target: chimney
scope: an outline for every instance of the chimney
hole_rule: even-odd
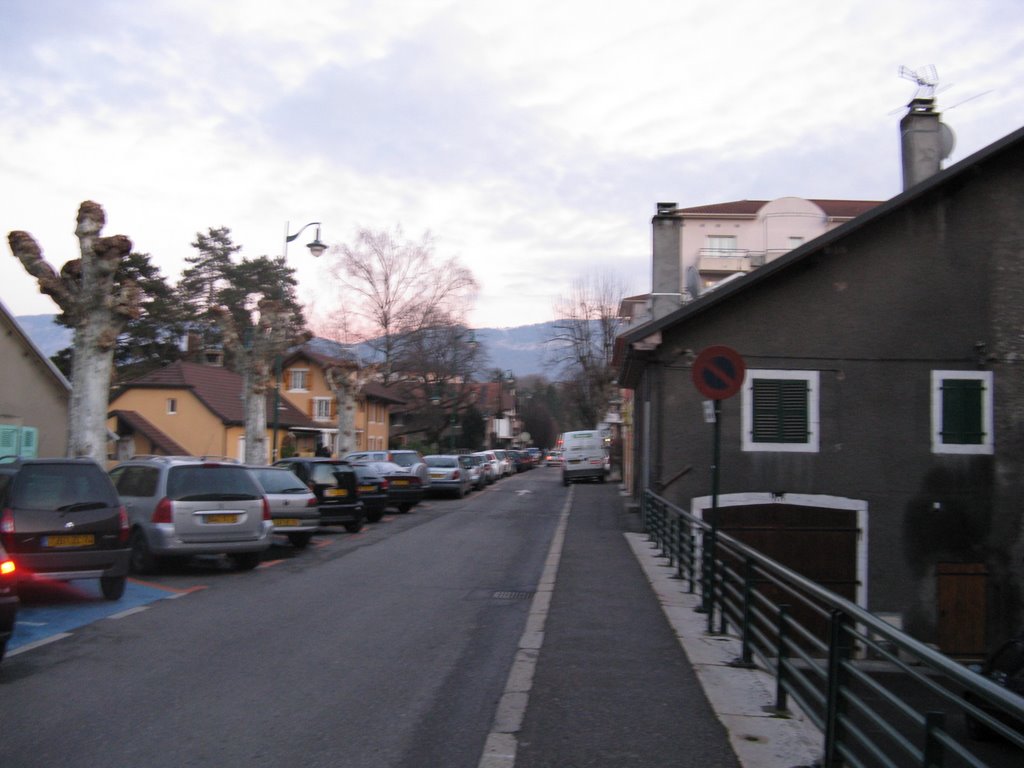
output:
[[[682,282],[681,235],[682,219],[675,216],[676,203],[666,202],[658,202],[652,224],[653,233],[652,242],[652,272],[651,317],[657,319],[669,314],[680,307],[682,303]]]
[[[909,104],[907,113],[900,122],[903,178],[903,190],[907,189],[923,181],[941,170],[941,162],[952,152],[954,140],[951,128],[940,122],[939,114],[935,109],[935,99],[930,96],[916,96]]]

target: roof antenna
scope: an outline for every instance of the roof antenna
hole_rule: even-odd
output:
[[[938,79],[937,71],[934,65],[927,65],[919,70],[915,71],[904,65],[900,65],[898,72],[900,77],[917,83],[918,88],[914,95],[913,99],[924,98],[929,99],[934,97]]]

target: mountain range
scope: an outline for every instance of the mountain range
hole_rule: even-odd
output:
[[[554,334],[555,321],[508,328],[486,328],[474,329],[475,338],[488,355],[485,369],[511,370],[517,378],[532,375],[544,375],[549,379],[555,379],[556,375],[546,357],[546,341]],[[37,347],[48,357],[71,344],[73,331],[58,324],[52,314],[16,316],[18,323]]]

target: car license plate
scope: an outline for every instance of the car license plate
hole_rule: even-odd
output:
[[[409,481],[405,479],[392,479],[392,485],[397,486],[405,486],[409,484]]]
[[[358,487],[358,492],[369,493],[376,491],[376,487],[372,485],[362,485]]]
[[[75,535],[53,535],[45,537],[44,546],[51,547],[76,547],[91,546],[95,543],[93,534],[77,534]]]
[[[281,519],[274,519],[273,523],[275,527],[291,527],[298,526],[302,523],[299,519],[291,518],[283,518]]]
[[[431,478],[434,479],[440,479],[445,477],[444,473],[430,473]]]
[[[211,514],[204,516],[204,519],[207,524],[230,524],[238,522],[238,514]]]
[[[325,496],[330,497],[346,497],[348,494],[348,490],[343,488],[330,488],[326,490]]]
[[[573,464],[581,463],[579,462],[582,460],[578,459],[572,459],[568,460],[568,463]]]

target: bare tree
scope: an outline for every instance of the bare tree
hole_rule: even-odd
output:
[[[596,427],[606,405],[615,376],[612,361],[616,336],[622,325],[618,307],[626,294],[625,282],[610,273],[603,272],[580,277],[572,283],[569,294],[558,299],[554,309],[557,318],[548,342],[548,351],[554,365],[560,368],[566,384],[566,394],[582,427]]]
[[[459,325],[478,289],[478,284],[470,270],[454,258],[442,259],[435,256],[433,241],[428,233],[419,241],[406,240],[400,227],[392,231],[359,230],[354,245],[344,244],[333,249],[332,275],[356,299],[346,304],[349,313],[361,322],[364,337],[371,342],[377,353],[382,383],[389,384],[396,379],[416,332],[437,326],[439,317],[447,317]],[[351,318],[345,327],[351,327]]]
[[[20,231],[11,232],[8,239],[13,254],[37,281],[41,292],[51,297],[61,310],[68,325],[74,329],[74,345],[72,361],[72,391],[69,409],[68,455],[90,457],[99,462],[105,461],[107,454],[107,437],[106,422],[114,352],[118,337],[128,321],[139,315],[140,297],[137,285],[132,281],[118,282],[118,267],[131,251],[131,241],[124,235],[99,237],[105,222],[105,214],[100,204],[86,200],[79,207],[76,231],[80,246],[81,258],[66,262],[59,275],[43,257],[41,249],[30,234]]]
[[[324,367],[325,380],[335,398],[337,417],[337,449],[339,457],[356,450],[355,425],[356,398],[366,383],[372,379],[372,370],[361,368],[357,362],[339,361]]]

